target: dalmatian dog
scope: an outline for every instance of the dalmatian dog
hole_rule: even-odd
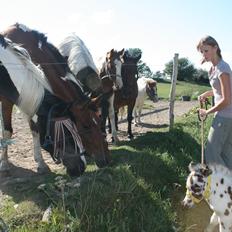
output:
[[[205,232],[210,232],[214,231],[214,228],[219,225],[219,232],[232,232],[232,172],[223,166],[217,165],[208,166],[200,164],[193,164],[192,161],[189,165],[189,169],[190,173],[187,179],[186,186],[187,189],[185,197],[181,204],[185,207],[191,208],[194,204],[198,203],[202,200],[205,199],[209,206],[214,212],[211,217],[210,222]]]

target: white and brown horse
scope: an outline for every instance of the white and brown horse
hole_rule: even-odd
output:
[[[157,86],[157,82],[150,78],[142,77],[137,80],[138,88],[138,94],[134,108],[133,113],[135,121],[135,124],[141,123],[141,115],[144,103],[145,100],[147,96],[152,102],[156,103],[158,100]]]
[[[0,96],[4,109],[4,104],[8,103],[9,106],[17,105],[20,110],[26,115],[32,132],[34,144],[34,158],[38,165],[38,171],[42,172],[49,169],[43,160],[39,147],[41,146],[48,151],[56,162],[61,162],[67,167],[67,173],[73,176],[79,176],[84,172],[85,168],[84,149],[76,128],[71,112],[67,110],[69,106],[65,102],[54,96],[53,91],[43,71],[31,61],[31,58],[26,50],[14,44],[0,35]],[[7,148],[5,145],[0,157],[0,171],[9,171],[9,167],[7,153]],[[11,115],[7,115],[5,110],[3,112],[4,128],[3,134],[5,139],[10,139],[12,132],[11,133],[12,128],[8,128],[6,123],[5,125],[6,117]],[[46,135],[49,140],[45,141]],[[10,112],[12,112],[12,107],[10,107]],[[61,130],[63,133],[59,134]]]

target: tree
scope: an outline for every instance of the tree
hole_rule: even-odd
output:
[[[194,76],[194,81],[199,82],[197,83],[202,83],[209,84],[208,72],[202,69],[198,69],[197,71],[196,69],[196,72]]]
[[[182,58],[178,59],[178,71],[177,80],[182,81],[190,81],[194,80],[194,76],[196,72],[196,70],[193,64],[186,58]],[[169,61],[169,62],[165,64],[165,66],[164,73],[169,76],[172,76],[173,70],[173,61]]]

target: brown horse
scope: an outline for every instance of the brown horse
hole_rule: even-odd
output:
[[[32,30],[21,24],[16,24],[6,29],[2,34],[16,43],[20,44],[27,49],[34,63],[39,64],[44,72],[49,82],[55,96],[59,97],[59,98],[70,106],[69,108],[73,116],[79,133],[87,153],[95,157],[96,164],[100,167],[107,165],[110,161],[110,156],[107,143],[101,131],[100,124],[100,120],[92,108],[92,105],[90,100],[83,92],[81,87],[76,80],[73,74],[69,72],[69,68],[66,61],[56,48],[52,44],[47,42],[47,39],[44,34],[37,32],[39,31]],[[4,107],[7,103],[3,105],[3,111],[4,127],[11,137],[12,130],[10,113],[6,112],[8,110]],[[12,108],[13,104],[10,107],[8,103],[8,108]]]
[[[115,92],[114,104],[114,108],[116,113],[115,119],[116,125],[116,129],[118,120],[117,113],[120,107],[125,106],[127,106],[127,115],[128,127],[127,131],[129,140],[133,138],[133,136],[131,128],[133,117],[132,115],[136,100],[138,93],[138,88],[136,76],[138,73],[137,64],[141,57],[141,54],[136,57],[134,57],[130,56],[128,52],[126,51],[123,56],[124,64],[123,62],[122,69],[122,73],[123,87],[122,89]]]
[[[85,171],[85,161],[83,153],[84,149],[69,111],[65,109],[69,107],[62,101],[53,95],[51,88],[42,70],[33,64],[26,50],[17,46],[0,35],[0,94],[4,109],[15,104],[26,114],[32,129],[33,139],[35,143],[34,148],[40,147],[39,140],[39,135],[41,145],[50,153],[54,161],[63,163],[67,169],[67,173],[73,176],[79,176]],[[0,165],[1,171],[8,171],[9,165],[5,154],[7,141],[2,140],[3,152],[2,156],[0,158]],[[41,158],[41,154],[35,148],[35,159],[38,163],[38,169],[46,169],[47,167],[45,163]],[[44,141],[45,136],[49,137],[49,143],[45,144]],[[10,107],[8,112],[12,112],[12,107]],[[63,131],[59,134],[59,128]],[[3,114],[3,120],[4,118],[6,114]],[[6,129],[3,133],[7,133]]]

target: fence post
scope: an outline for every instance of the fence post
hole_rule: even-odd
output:
[[[173,128],[174,120],[174,109],[175,95],[176,85],[178,70],[178,56],[180,56],[176,53],[175,55],[174,53],[173,64],[173,69],[171,85],[169,99],[169,131]]]

